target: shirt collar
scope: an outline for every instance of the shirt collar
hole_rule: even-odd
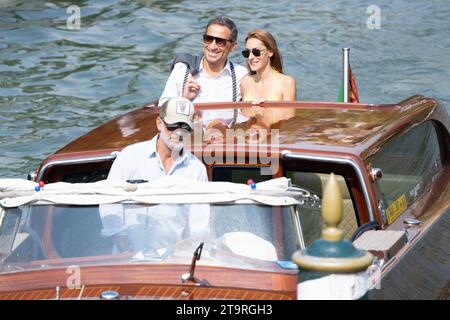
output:
[[[230,74],[231,74],[230,65],[228,58],[224,68],[222,70],[219,74],[220,74],[226,71],[227,72]],[[204,59],[205,59],[203,56],[200,64],[199,69],[200,72],[204,71],[204,66],[203,68]]]

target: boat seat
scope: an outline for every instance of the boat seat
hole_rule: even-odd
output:
[[[343,218],[339,226],[344,232],[345,238],[349,239],[357,229],[358,225],[352,200],[344,178],[339,175],[335,175],[343,200]],[[290,176],[294,185],[304,188],[318,195],[322,200],[324,187],[328,181],[330,175],[328,174],[305,172],[296,172]]]
[[[237,254],[263,260],[274,260],[278,259],[285,260],[289,259],[296,250],[296,241],[288,231],[285,238],[283,245],[278,245],[275,236],[276,231],[274,223],[274,211],[279,209],[269,206],[251,206],[243,204],[244,205],[233,205],[232,209],[228,205],[212,206],[211,215],[211,234],[215,239],[219,239]],[[284,228],[292,227],[292,219],[282,219],[289,216],[281,214],[280,216]],[[251,253],[252,243],[258,251]],[[237,248],[239,244],[243,247]]]
[[[218,240],[219,242],[223,244],[236,254],[247,257],[260,260],[273,261],[277,261],[278,259],[275,247],[272,243],[263,239],[252,233],[248,232],[230,232],[222,235]]]

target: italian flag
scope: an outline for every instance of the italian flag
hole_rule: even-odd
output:
[[[358,91],[355,78],[352,72],[351,66],[349,64],[349,101],[352,103],[359,103],[359,98]],[[341,83],[338,97],[337,101],[340,102],[344,102],[344,91],[343,84]]]

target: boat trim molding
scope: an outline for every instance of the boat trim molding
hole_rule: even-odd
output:
[[[119,152],[115,151],[110,154],[111,155],[93,157],[81,158],[74,159],[60,160],[51,161],[43,165],[41,169],[39,170],[36,181],[38,182],[41,181],[43,175],[46,170],[55,165],[64,165],[81,163],[98,162],[96,161],[112,160],[116,158]]]
[[[325,162],[331,162],[341,164],[345,164],[349,165],[354,168],[357,174],[363,193],[364,197],[367,207],[370,221],[376,221],[373,208],[371,204],[369,195],[367,187],[364,181],[364,176],[360,168],[352,159],[346,158],[342,158],[330,156],[326,156],[308,155],[291,152],[290,150],[283,150],[281,153],[283,158],[288,159],[292,159],[311,160]]]

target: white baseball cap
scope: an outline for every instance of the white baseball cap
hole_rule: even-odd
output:
[[[189,100],[185,98],[179,97],[174,98],[170,98],[161,105],[159,116],[163,119],[165,123],[169,124],[182,123],[186,123],[193,131],[194,127],[194,115],[195,111],[193,103]]]

